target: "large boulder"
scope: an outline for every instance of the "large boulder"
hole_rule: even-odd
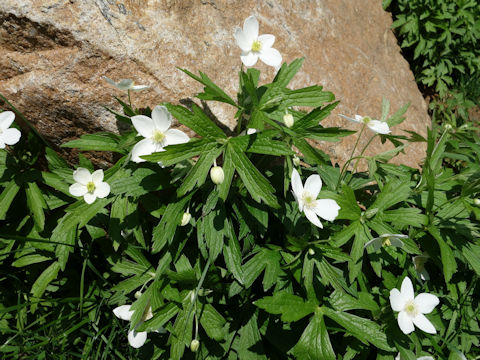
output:
[[[339,117],[337,113],[370,115],[374,118],[380,116],[382,96],[389,99],[394,110],[406,103],[411,102],[405,122],[393,130],[394,134],[403,134],[403,129],[425,134],[430,121],[425,103],[407,63],[403,58],[391,29],[391,15],[383,11],[379,0],[352,1],[348,0],[287,1],[217,0],[1,0],[0,8],[0,90],[37,128],[53,144],[58,145],[81,135],[106,129],[116,131],[117,127],[114,117],[104,106],[120,110],[112,95],[125,99],[125,94],[107,84],[102,77],[134,79],[136,83],[151,85],[150,90],[134,93],[132,99],[137,107],[153,106],[164,101],[175,102],[190,98],[202,87],[175,67],[184,67],[195,73],[203,71],[229,93],[233,95],[238,86],[237,74],[240,68],[240,51],[233,37],[234,27],[242,25],[245,18],[254,13],[260,23],[260,32],[276,35],[275,47],[282,53],[284,61],[290,62],[299,57],[305,57],[304,66],[292,82],[292,88],[317,84],[334,93],[341,102],[332,116],[324,121],[325,126],[338,126],[358,130],[359,126]],[[351,136],[338,143],[318,144],[341,163],[348,158],[356,138]],[[395,161],[416,167],[424,155],[424,144],[414,143]],[[233,109],[214,103],[209,103],[211,110],[221,122],[233,128]],[[272,80],[276,70],[258,62],[256,66],[262,71],[262,80]],[[371,147],[371,153],[388,150],[390,145],[377,142]],[[364,135],[360,141],[360,147],[370,138]]]

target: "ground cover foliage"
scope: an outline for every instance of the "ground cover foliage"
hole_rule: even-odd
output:
[[[433,122],[426,138],[411,132],[393,131],[404,135],[379,134],[372,129],[370,120],[351,126],[362,135],[394,144],[393,150],[371,156],[364,155],[364,149],[352,148],[352,157],[343,168],[333,164],[329,155],[311,145],[307,140],[336,141],[354,131],[321,125],[337,104],[333,94],[317,86],[291,90],[289,83],[302,66],[302,58],[283,64],[271,83],[259,84],[259,71],[254,68],[239,71],[239,91],[235,98],[225,93],[205,74],[178,68],[205,87],[189,105],[162,104],[174,118],[197,134],[194,138],[139,157],[146,162],[132,162],[132,150],[145,135],[133,122],[138,115],[154,117],[152,109],[137,109],[134,96],[118,98],[124,112],[115,116],[128,127],[119,134],[105,133],[87,134],[62,146],[81,150],[76,167],[65,162],[33,128],[19,142],[0,151],[0,329],[2,358],[170,359],[415,359],[426,355],[438,359],[476,359],[479,355],[479,296],[480,255],[479,230],[480,208],[480,140],[475,127],[438,126]],[[415,294],[434,294],[440,302],[426,314],[436,333],[401,330],[392,301],[392,289],[402,289],[406,278],[412,281]],[[313,225],[299,206],[299,200],[308,205],[313,199],[294,197],[291,180],[297,170],[302,182],[316,175],[323,180],[319,198],[332,200],[341,208],[331,221],[321,220],[322,227]],[[94,185],[106,182],[110,191],[93,199],[71,194],[75,168],[96,170],[85,154],[93,150],[117,153],[117,160]],[[414,140],[427,143],[427,150],[420,170],[388,162]],[[205,104],[217,100],[237,109],[235,130],[226,129],[213,120]],[[405,107],[391,112],[388,101],[384,100],[381,114],[367,114],[396,129],[401,129]],[[149,333],[137,350],[130,336]],[[19,119],[23,117],[7,99],[2,98]],[[368,165],[368,171],[358,171],[359,160]],[[213,167],[223,168],[211,177]],[[393,234],[404,235],[395,241]]]

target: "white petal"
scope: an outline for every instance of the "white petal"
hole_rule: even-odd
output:
[[[404,334],[408,334],[414,331],[414,327],[412,319],[405,311],[401,311],[398,316],[398,324],[401,330]]]
[[[136,115],[131,118],[132,122],[133,125],[138,133],[142,136],[146,138],[150,138],[153,134],[154,129],[155,131],[154,121],[150,118],[144,115]]]
[[[322,187],[322,182],[320,176],[315,174],[308,177],[305,183],[304,187],[304,191],[309,193],[309,194],[313,196],[314,199],[316,199]]]
[[[87,185],[92,179],[91,175],[88,169],[83,168],[79,167],[78,169],[73,172],[73,178],[76,182],[81,184],[83,185]]]
[[[323,226],[315,213],[315,212],[309,209],[305,208],[304,211],[305,214],[308,220],[313,224],[318,227],[323,229]]]
[[[357,118],[351,118],[346,116],[342,114],[339,114],[339,116],[350,121],[355,122],[360,122],[355,119]]]
[[[15,113],[11,111],[5,111],[0,113],[0,129],[3,130],[4,130],[10,127],[10,126],[13,122],[15,118]]]
[[[114,309],[113,312],[115,316],[123,320],[131,321],[130,320],[131,318],[134,312],[135,311],[130,311],[131,305],[123,305]]]
[[[84,201],[88,204],[92,204],[96,199],[96,195],[89,192],[88,192],[82,196],[84,196]]]
[[[372,120],[368,122],[367,126],[372,130],[378,133],[382,134],[386,134],[390,133],[390,130],[388,124],[385,122],[380,121],[376,120]]]
[[[69,190],[70,194],[77,197],[84,196],[88,191],[86,186],[78,183],[73,183],[69,188]]]
[[[0,135],[2,137],[2,141],[6,144],[9,145],[13,145],[17,143],[20,139],[21,135],[21,133],[18,129],[14,128],[9,128],[2,131],[4,132]]]
[[[257,131],[257,129],[253,128],[248,128],[246,133],[248,134],[246,135],[251,135],[256,133]]]
[[[389,297],[391,306],[394,311],[400,311],[404,308],[406,301],[405,297],[402,294],[398,289],[395,288],[390,291],[390,295]]]
[[[243,31],[244,35],[247,40],[251,40],[253,41],[257,39],[258,37],[259,28],[259,24],[255,16],[249,16],[245,21],[243,27]]]
[[[375,238],[374,238],[366,243],[364,246],[364,248],[365,248],[371,245],[374,251],[377,252],[382,246],[383,240],[379,237]],[[398,309],[397,311],[399,311]]]
[[[271,48],[275,41],[275,36],[270,34],[263,34],[265,35],[261,35],[258,37],[258,41],[260,41],[262,45],[261,49]]]
[[[439,303],[439,298],[436,296],[432,294],[426,293],[422,293],[416,296],[414,301],[417,305],[420,312],[424,314],[427,314],[433,311],[433,310]]]
[[[134,330],[130,330],[128,333],[128,340],[130,345],[135,348],[139,348],[145,344],[147,337],[147,332],[137,332]]]
[[[252,44],[252,40],[246,39],[245,35],[241,29],[237,27],[235,30],[234,35],[235,38],[238,46],[245,52],[249,52],[251,50]]]
[[[270,66],[277,67],[281,66],[282,60],[282,56],[279,51],[273,48],[265,48],[267,49],[262,49],[259,55],[261,61]]]
[[[388,240],[390,240],[391,245],[395,247],[402,248],[404,245],[403,241],[401,240],[397,237],[392,237]]]
[[[414,292],[413,285],[409,277],[405,277],[402,283],[400,291],[401,291],[402,295],[406,300],[406,301],[415,299],[414,298]]]
[[[243,52],[240,57],[241,57],[241,60],[245,66],[249,67],[255,65],[258,59],[258,54],[256,54],[252,52]]]
[[[110,192],[110,186],[109,184],[105,182],[102,182],[96,185],[96,186],[93,194],[97,197],[100,198],[104,198],[108,196]]]
[[[172,120],[171,115],[165,106],[162,106],[156,105],[152,112],[152,118],[156,129],[164,133],[170,128]]]
[[[317,215],[324,219],[328,221],[333,221],[338,215],[338,213],[340,209],[340,207],[335,200],[329,199],[320,199],[316,201],[316,205],[314,210]]]
[[[151,86],[145,85],[134,85],[131,89],[131,90],[136,91],[140,91],[146,89],[147,89]]]
[[[190,139],[187,134],[186,135],[183,131],[176,129],[169,129],[165,134],[165,139],[166,145],[164,146],[178,144],[187,143]]]
[[[422,271],[418,273],[421,279],[421,280],[425,281],[429,281],[430,279],[429,273],[428,273],[426,269],[423,269]]]
[[[413,323],[420,329],[425,332],[432,334],[436,334],[436,330],[432,323],[422,314],[417,314],[413,319]]]
[[[104,80],[111,85],[117,87],[117,83],[113,80],[106,76],[103,76]]]
[[[94,171],[91,176],[92,180],[94,183],[96,185],[102,182],[104,177],[104,174],[102,169],[101,169]]]
[[[156,151],[156,143],[154,142],[150,139],[144,139],[135,144],[135,145],[132,150],[132,161],[138,163],[146,161],[138,156],[149,155]]]
[[[0,149],[4,149],[5,148],[5,144],[2,139],[2,137],[0,137]]]
[[[291,183],[292,189],[294,194],[297,199],[301,198],[302,195],[304,190],[302,182],[299,174],[298,171],[294,168],[292,172],[291,179]]]
[[[354,121],[356,122],[363,123],[364,121],[364,116],[363,116],[356,114],[355,117]]]
[[[117,88],[121,90],[130,90],[133,85],[133,81],[129,79],[121,79],[116,85]]]

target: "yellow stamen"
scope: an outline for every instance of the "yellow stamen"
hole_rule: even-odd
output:
[[[412,299],[405,304],[404,310],[408,313],[407,314],[413,317],[417,315],[418,314],[418,310],[416,305]]]
[[[166,135],[162,132],[158,130],[155,130],[153,134],[152,138],[156,143],[160,143],[164,140],[165,136]]]
[[[364,124],[368,124],[372,119],[369,117],[367,116],[363,118],[363,122]]]
[[[95,189],[95,185],[92,181],[88,183],[87,182],[86,188],[87,186],[87,190],[89,193],[93,193]]]
[[[389,238],[388,237],[386,238],[382,241],[382,246],[391,246],[391,242]]]
[[[252,45],[251,51],[252,50],[254,52],[259,52],[261,50],[262,46],[261,42],[257,40],[255,40]]]

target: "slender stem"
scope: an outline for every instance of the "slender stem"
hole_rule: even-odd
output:
[[[362,134],[364,130],[366,125],[364,123],[359,134],[356,141],[351,154],[349,158],[345,164],[343,166],[341,170],[337,185],[338,188],[338,184],[339,186],[343,178],[343,175],[351,161],[355,152]]]
[[[377,135],[377,133],[373,135],[362,150],[354,165],[352,172],[353,173],[355,173],[357,167],[360,159],[362,158],[364,153],[373,140]]]
[[[130,90],[129,88],[127,91],[129,103],[131,109],[133,110],[131,99]]]

